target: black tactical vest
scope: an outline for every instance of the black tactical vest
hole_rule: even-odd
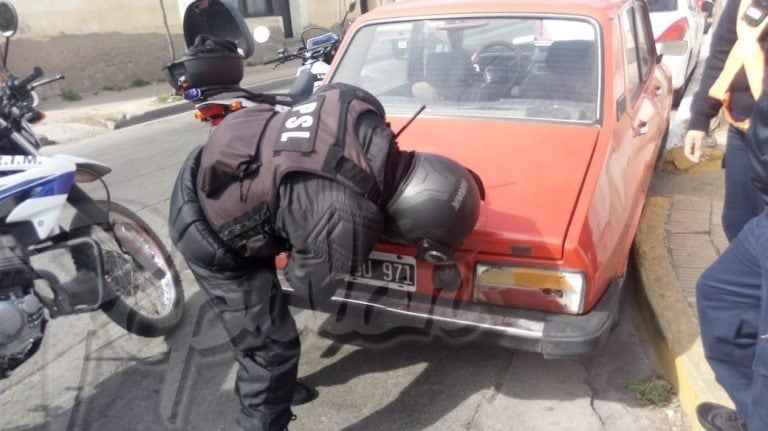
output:
[[[373,96],[359,88],[341,84],[331,84],[303,103],[283,112],[278,112],[270,105],[258,105],[231,114],[215,129],[204,147],[197,181],[199,200],[209,222],[226,244],[247,257],[269,257],[287,249],[286,240],[275,235],[274,226],[278,188],[283,177],[290,172],[309,172],[337,181],[381,206],[381,190],[356,133],[355,126],[360,115],[372,111],[383,118],[384,110]]]

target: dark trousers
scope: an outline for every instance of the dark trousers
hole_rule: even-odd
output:
[[[725,195],[722,216],[722,224],[727,238],[730,242],[735,238],[747,222],[762,212],[765,205],[762,196],[753,183],[751,176],[752,170],[746,145],[747,136],[744,132],[730,125],[727,136],[726,152],[724,161],[725,175]]]
[[[283,431],[292,417],[290,405],[296,381],[300,351],[300,344],[296,325],[287,305],[287,298],[281,294],[274,263],[270,261],[239,271],[212,271],[187,260],[188,264],[196,279],[217,312],[235,350],[235,357],[239,364],[235,390],[239,398],[241,407],[237,423],[244,429],[250,431]]]
[[[768,430],[768,355],[768,215],[762,213],[749,221],[725,251],[702,275],[697,284],[697,304],[703,345],[707,359],[720,383],[733,401],[740,417],[747,422],[750,430]]]

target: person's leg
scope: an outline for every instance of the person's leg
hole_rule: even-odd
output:
[[[744,419],[748,418],[753,375],[752,369],[755,356],[755,347],[758,331],[758,322],[760,314],[760,299],[763,280],[762,270],[764,266],[759,242],[765,235],[760,231],[768,228],[764,214],[749,222],[720,257],[703,273],[697,284],[697,301],[702,341],[707,359],[718,381],[724,388],[735,404],[739,417]]]
[[[754,371],[749,412],[747,422],[750,430],[768,430],[768,216],[763,216],[764,221],[760,227],[760,255],[762,266],[762,289],[760,319],[755,361],[753,367]]]
[[[725,195],[722,216],[723,229],[729,241],[733,240],[748,221],[762,212],[765,205],[762,196],[752,182],[751,177],[751,168],[746,143],[746,134],[733,126],[729,126],[727,138],[726,151],[724,162],[725,176]]]
[[[284,430],[292,417],[291,402],[296,381],[300,351],[300,343],[295,323],[287,306],[287,299],[281,294],[274,266],[270,263],[241,272],[210,271],[197,265],[193,262],[188,262],[189,266],[213,307],[217,312],[235,350],[235,356],[239,366],[236,378],[236,390],[241,406],[238,423],[244,430],[263,431]]]

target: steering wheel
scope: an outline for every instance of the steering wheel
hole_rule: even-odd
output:
[[[503,40],[495,40],[484,45],[472,54],[471,60],[476,69],[482,73],[486,84],[500,86],[506,89],[510,88],[514,85],[518,78],[522,69],[522,52],[517,46],[510,42]],[[491,57],[491,60],[481,67],[480,61],[484,57]],[[491,51],[495,48],[502,48],[502,51]]]

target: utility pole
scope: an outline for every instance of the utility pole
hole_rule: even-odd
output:
[[[174,60],[176,58],[175,51],[171,34],[167,19],[166,11],[164,5],[164,0],[159,0],[161,10],[162,14],[164,27],[165,27],[168,44],[171,57],[171,60]]]

